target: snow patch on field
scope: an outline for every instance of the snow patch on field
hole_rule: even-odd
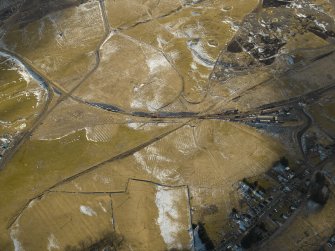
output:
[[[97,216],[97,213],[91,208],[87,206],[81,205],[80,208],[80,212],[83,214],[90,216]]]
[[[13,68],[11,68],[11,70],[15,70],[21,75],[21,79],[22,79],[28,83],[30,82],[32,78],[31,75],[26,68],[20,61],[8,54],[3,52],[0,52],[0,56],[6,58],[11,61],[12,65],[13,63]]]
[[[187,38],[187,34],[184,30],[183,27],[185,23],[189,22],[190,18],[188,17],[187,17],[178,18],[178,19],[171,22],[167,23],[164,25],[164,29],[168,31],[170,33],[176,38]],[[189,30],[188,33],[189,35]]]
[[[31,77],[29,73],[24,69],[20,68],[16,69],[18,70],[18,72],[25,81],[25,82],[30,83],[31,79]]]
[[[239,30],[239,25],[235,23],[234,22],[233,20],[229,18],[230,19],[223,20],[222,22],[227,24],[231,26],[229,27],[235,32]]]
[[[118,51],[120,50],[119,46],[116,41],[112,41],[111,38],[115,35],[112,31],[103,43],[101,47],[102,51],[102,61],[108,61],[110,60],[112,55]]]
[[[10,232],[10,236],[13,242],[14,248],[15,251],[24,251],[24,247],[23,249],[22,245],[18,239],[19,229],[19,225],[17,221],[15,224],[16,225],[13,225]]]
[[[114,31],[110,32],[106,38],[102,43],[100,47],[100,51],[105,44],[106,42],[107,44],[107,42],[111,37],[115,35],[115,32]]]
[[[99,205],[103,211],[103,212],[107,213],[107,211],[104,206],[103,206],[101,202],[99,202]]]
[[[79,189],[77,190],[82,191],[82,189],[80,185],[76,182],[73,182],[74,185],[76,189]]]
[[[145,148],[145,152],[137,152],[133,155],[136,161],[144,171],[151,175],[157,179],[161,182],[172,182],[180,179],[179,174],[176,169],[172,168],[174,161],[165,156],[160,153],[159,149],[153,146]]]
[[[148,159],[150,160],[166,162],[171,162],[173,161],[169,158],[165,156],[161,155],[161,154],[158,148],[154,146],[148,146],[146,149],[146,151],[148,155]]]
[[[161,236],[163,237],[164,241],[169,249],[174,248],[183,249],[182,244],[178,240],[178,236],[179,232],[183,230],[183,225],[179,223],[180,216],[176,207],[176,206],[182,197],[179,189],[175,190],[162,187],[158,187],[157,190],[156,197],[155,201],[157,206],[159,215],[156,222],[159,227],[161,232]]]
[[[94,174],[93,179],[96,182],[104,184],[110,184],[111,182],[111,178],[109,177],[107,177],[103,175]]]
[[[180,58],[180,52],[176,50],[173,50],[173,51],[166,53],[168,57],[174,61],[174,62]]]
[[[31,208],[35,205],[36,201],[37,200],[33,200],[28,204],[27,208]]]
[[[174,143],[176,147],[176,149],[184,155],[189,155],[193,154],[197,151],[199,150],[192,133],[193,132],[189,130],[185,132],[184,133],[184,134],[179,136],[179,135],[174,139]]]
[[[158,35],[156,39],[158,44],[159,48],[163,49],[168,42],[160,36]]]
[[[40,105],[41,101],[45,96],[44,94],[46,93],[42,90],[44,89],[39,88],[37,89],[35,89],[28,91],[34,95],[37,101],[36,107],[38,107]]]
[[[194,62],[195,62],[208,68],[213,68],[215,61],[213,58],[208,55],[201,41],[194,42],[190,41],[187,44],[188,47],[191,51]]]
[[[54,38],[59,48],[65,47],[66,48],[70,47],[74,48],[81,47],[85,44],[88,44],[100,38],[99,31],[103,32],[103,19],[102,15],[98,1],[88,1],[87,3],[83,3],[76,7],[63,12],[54,12],[45,17],[45,19],[49,19],[53,27]],[[80,26],[81,29],[73,28]],[[65,12],[66,18],[63,17]],[[79,40],[82,43],[78,43]]]
[[[108,142],[112,140],[115,134],[114,129],[114,127],[110,124],[107,124],[103,125],[97,125],[93,127],[85,127],[86,133],[86,138],[88,141],[99,142]]]
[[[314,23],[324,31],[327,32],[327,28],[326,28],[328,24],[325,22],[320,21],[316,20],[314,20]]]
[[[163,79],[155,79],[156,82],[150,84],[150,87],[145,88],[140,92],[136,93],[135,97],[134,98],[131,102],[130,104],[131,108],[138,109],[144,109],[144,108],[150,111],[150,112],[154,112],[158,110],[163,106],[163,102],[162,101],[163,99],[162,94],[166,85],[166,84]],[[154,91],[154,94],[151,93]]]
[[[26,128],[27,124],[26,126],[26,123],[23,123],[18,126],[14,128],[17,130],[24,130],[22,129]]]
[[[127,124],[128,127],[133,129],[136,130],[140,129],[144,124],[145,123],[131,122]]]
[[[60,140],[71,135],[72,134],[76,133],[76,130],[72,130],[66,133],[61,134],[63,135],[43,135],[38,137],[38,140],[44,141],[55,140]]]
[[[0,57],[2,57],[7,58],[7,59],[10,63],[11,68],[8,70],[16,71],[20,76],[19,81],[25,81],[28,87],[28,85],[33,79],[37,82],[38,86],[37,88],[31,89],[30,88],[25,91],[20,93],[20,95],[26,95],[27,97],[33,94],[36,98],[37,103],[36,104],[33,108],[38,107],[45,98],[46,100],[46,95],[47,91],[45,91],[46,86],[44,82],[33,72],[26,68],[26,66],[18,59],[4,52],[0,52]]]
[[[130,106],[132,107],[130,108],[142,108],[143,106],[142,102],[141,102],[138,100],[134,100],[132,101]]]
[[[159,54],[154,54],[154,55],[146,60],[146,62],[149,68],[151,74],[158,72],[159,72],[166,69],[170,67],[170,65],[168,61],[167,61],[165,57]]]
[[[51,251],[53,249],[59,249],[59,247],[58,242],[56,238],[53,234],[50,234],[49,238],[48,236],[48,251]]]

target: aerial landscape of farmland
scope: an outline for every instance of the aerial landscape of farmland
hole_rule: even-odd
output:
[[[0,251],[53,251],[171,251],[316,250],[335,251],[335,0],[29,0],[0,0]]]

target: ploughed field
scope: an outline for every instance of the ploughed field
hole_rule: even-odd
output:
[[[218,247],[230,228],[227,223],[232,208],[238,208],[240,203],[236,185],[241,179],[263,174],[282,156],[287,156],[293,164],[303,157],[296,136],[296,127],[304,124],[303,120],[281,125],[292,133],[284,134],[251,126],[239,118],[274,106],[305,102],[303,98],[333,88],[335,76],[335,45],[334,2],[324,0],[269,1],[247,0],[93,0],[85,1],[63,0],[28,3],[17,1],[3,3],[0,22],[0,250],[82,250],[112,237],[113,241],[107,244],[117,250],[198,250],[206,250],[191,225],[203,223],[209,239]],[[330,92],[317,104],[306,105],[306,109],[332,142],[334,133],[334,92]],[[274,245],[283,239],[274,239]]]

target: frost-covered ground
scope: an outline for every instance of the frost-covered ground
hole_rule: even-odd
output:
[[[226,222],[232,207],[239,206],[234,184],[245,177],[261,174],[284,154],[295,160],[301,157],[290,153],[283,142],[289,136],[275,135],[230,120],[227,116],[217,120],[214,115],[235,111],[255,112],[261,106],[296,98],[331,86],[335,78],[334,51],[334,7],[327,1],[298,0],[286,3],[275,1],[239,0],[207,0],[201,1],[179,0],[125,0],[85,1],[81,4],[71,0],[68,4],[48,2],[39,9],[29,12],[29,7],[24,6],[25,14],[15,16],[1,26],[0,45],[0,139],[2,145],[13,144],[13,154],[0,172],[0,250],[60,250],[98,243],[101,237],[112,232],[122,236],[121,250],[192,250],[203,251],[205,247],[197,230],[193,231],[193,224],[203,223],[209,237],[216,246],[230,229]],[[333,107],[326,102],[323,108],[315,107],[314,115],[320,113],[320,122],[326,129],[327,135],[332,135]],[[2,49],[8,50],[18,58],[11,56]],[[15,142],[20,142],[20,147],[15,149]],[[287,124],[286,131],[294,130]],[[209,212],[207,208],[217,208]]]

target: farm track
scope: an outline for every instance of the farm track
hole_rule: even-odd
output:
[[[170,186],[148,180],[142,180],[131,178],[128,179],[124,190],[118,191],[84,192],[86,193],[54,190],[60,186],[70,182],[81,176],[92,172],[103,166],[104,164],[125,158],[160,140],[183,127],[193,120],[198,120],[215,119],[231,121],[237,115],[215,114],[209,113],[211,107],[200,113],[190,113],[184,112],[166,113],[162,112],[150,113],[127,112],[116,106],[108,104],[94,104],[73,96],[73,94],[99,67],[101,59],[101,48],[103,44],[108,38],[112,30],[109,24],[106,10],[104,0],[99,0],[103,20],[105,29],[105,35],[95,49],[96,64],[82,79],[74,88],[67,92],[60,86],[53,82],[25,59],[11,52],[1,49],[0,50],[8,54],[22,62],[28,70],[33,72],[42,79],[46,86],[48,93],[48,98],[44,107],[31,128],[22,135],[17,141],[8,155],[5,157],[0,165],[0,172],[13,157],[18,150],[31,136],[48,116],[55,109],[64,101],[70,98],[80,103],[95,107],[109,112],[122,114],[135,117],[141,117],[153,119],[189,119],[188,121],[169,131],[122,153],[112,157],[96,165],[90,167],[83,171],[73,175],[56,183],[29,200],[16,214],[9,222],[7,229],[11,228],[16,221],[21,216],[32,201],[39,199],[50,193],[65,193],[88,194],[107,194],[111,196],[116,193],[127,193],[129,182],[144,182],[159,186],[174,188],[179,188],[184,187],[187,189],[190,220],[192,224],[191,200],[189,186],[185,184],[177,186]],[[335,84],[332,84],[301,96],[278,102],[271,103],[243,113],[238,114],[241,118],[249,116],[250,114],[257,113],[264,109],[273,108],[278,108],[289,105],[293,106],[300,102],[304,102],[307,99],[313,99],[314,97],[334,88]],[[302,129],[298,132],[297,136],[300,149],[303,152],[301,140],[302,135],[308,130],[312,123],[310,116],[303,111],[307,119]],[[57,89],[60,93],[59,99],[51,106],[54,96],[53,89]],[[258,85],[244,91],[237,96],[232,98],[231,100],[237,99],[242,96],[244,92],[249,91],[267,82],[263,82]],[[128,27],[118,29],[121,31],[137,26],[150,21],[140,22]],[[161,17],[173,14],[183,8],[181,8]],[[314,60],[318,60],[322,58],[320,56]]]

